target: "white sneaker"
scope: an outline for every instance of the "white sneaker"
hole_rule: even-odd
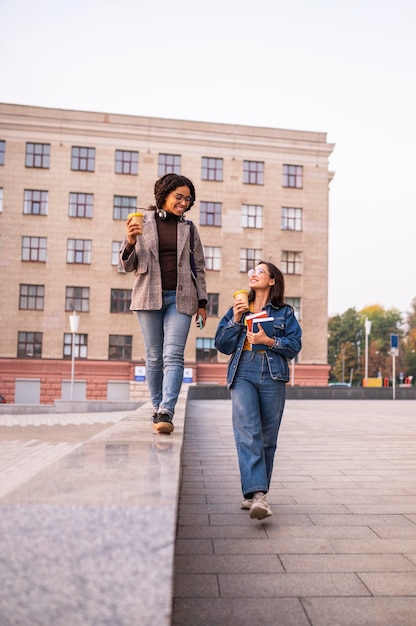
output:
[[[260,520],[273,515],[266,498],[266,494],[260,492],[256,492],[253,497],[252,503],[250,509],[250,518]]]
[[[250,510],[252,503],[252,499],[244,499],[241,504],[240,507],[241,509],[246,510]]]

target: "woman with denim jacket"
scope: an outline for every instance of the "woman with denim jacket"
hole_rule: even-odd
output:
[[[233,428],[239,463],[242,490],[244,498],[241,508],[250,510],[250,517],[260,520],[273,515],[265,495],[269,491],[279,430],[285,403],[285,386],[289,379],[288,359],[293,359],[301,349],[301,330],[292,307],[284,303],[284,276],[273,263],[261,261],[255,269],[249,271],[249,311],[244,303],[236,301],[219,323],[215,338],[215,346],[220,352],[231,355],[227,373],[227,384],[231,391]],[[249,331],[244,319],[251,313],[257,313],[265,309],[269,317],[273,318],[273,337],[269,336],[261,326],[261,321],[257,324],[258,332]],[[252,345],[263,344],[265,350],[252,350]]]
[[[135,278],[132,293],[130,309],[136,312],[142,331],[146,352],[146,376],[153,407],[153,426],[156,432],[168,434],[175,430],[172,421],[183,378],[184,366],[184,351],[193,315],[198,328],[205,326],[207,317],[206,305],[208,300],[205,278],[205,262],[202,244],[196,227],[183,217],[195,202],[195,190],[192,181],[181,175],[169,173],[157,180],[154,186],[155,203],[145,213],[142,227],[129,218],[126,223],[126,234],[119,256],[121,267],[127,272],[134,272]],[[192,229],[193,233],[193,268],[191,264]]]

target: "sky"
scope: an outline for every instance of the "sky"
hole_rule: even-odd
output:
[[[323,132],[335,147],[328,167],[336,173],[329,189],[329,282],[328,315],[341,314],[352,306],[358,311],[373,304],[407,313],[416,294],[415,254],[416,242],[416,95],[415,91],[416,39],[416,2],[408,0],[180,0],[0,0],[0,102],[68,109]]]

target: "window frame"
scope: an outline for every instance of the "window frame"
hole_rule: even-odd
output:
[[[94,147],[72,146],[71,149],[71,171],[91,172],[95,172],[95,160],[96,156]]]
[[[168,173],[173,173],[179,175],[181,174],[181,155],[172,154],[164,153],[158,153],[158,176],[163,176]],[[172,163],[168,162],[172,160]]]
[[[29,168],[48,169],[50,168],[50,152],[51,144],[46,143],[26,142],[25,161],[25,167]],[[32,151],[29,150],[29,147],[32,147]]]
[[[117,149],[115,151],[115,159],[114,170],[116,174],[127,175],[138,175],[138,166],[139,152],[137,151]]]
[[[202,156],[201,159],[201,180],[213,182],[223,182],[223,170],[224,162],[223,158],[211,157],[206,157]]]
[[[200,203],[200,226],[206,226],[221,227],[222,223],[222,202],[202,201]]]
[[[285,188],[303,189],[303,165],[283,164],[282,175],[282,187]]]
[[[22,283],[19,286],[19,310],[42,311],[44,310],[45,293],[45,285],[41,285]]]

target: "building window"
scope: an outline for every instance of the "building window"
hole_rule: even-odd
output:
[[[34,215],[48,215],[48,191],[32,190],[24,190],[24,204],[23,213],[27,215],[29,214]]]
[[[206,270],[221,270],[221,247],[216,247],[204,246],[205,266]]]
[[[111,298],[110,313],[131,313],[130,309],[129,309],[131,301],[131,289],[111,289]]]
[[[293,307],[297,320],[301,320],[301,298],[297,297],[285,297],[285,302],[291,306]]]
[[[303,188],[303,166],[293,165],[289,165],[285,164],[283,167],[283,187],[298,188]]]
[[[302,274],[302,253],[293,251],[283,251],[281,259],[281,270],[283,274]]]
[[[73,145],[71,153],[71,170],[80,171],[84,171],[93,172],[95,169],[95,148],[81,147],[74,147]]]
[[[249,161],[245,160],[243,163],[243,183],[247,184],[262,185],[264,184],[264,162]]]
[[[0,212],[3,212],[3,188],[0,188]]]
[[[214,346],[214,338],[196,338],[196,362],[217,362],[217,351]]]
[[[179,175],[181,172],[181,155],[162,154],[158,154],[158,176],[162,176],[168,173],[174,173]]]
[[[93,194],[85,193],[70,193],[69,198],[69,217],[92,218],[93,216]]]
[[[111,360],[131,360],[132,354],[132,335],[109,335],[109,351],[108,358]]]
[[[0,140],[0,166],[5,164],[5,159],[6,141],[4,140]]]
[[[221,226],[222,203],[216,202],[208,202],[202,201],[200,204],[200,225],[211,226]]]
[[[223,158],[216,158],[202,157],[202,175],[201,173],[202,180],[215,181],[223,181]]]
[[[263,225],[262,221],[263,207],[260,205],[243,204],[241,210],[241,226],[244,228],[253,228],[262,229]]]
[[[262,255],[262,251],[258,249],[246,249],[242,248],[240,251],[240,261],[239,272],[248,272],[249,269],[254,268],[258,264],[261,259]]]
[[[114,267],[119,265],[119,252],[122,246],[122,242],[120,241],[113,241],[112,244],[111,259],[111,263]]]
[[[121,196],[116,195],[113,199],[113,219],[117,220],[121,220],[126,221],[129,213],[135,211],[137,203],[137,197]]]
[[[17,358],[42,358],[42,332],[31,332],[19,331],[18,335]]]
[[[33,168],[49,168],[50,164],[50,144],[32,143],[26,143],[26,153],[25,166]]]
[[[68,286],[66,287],[65,304],[65,311],[89,312],[90,291],[90,287],[82,287]]]
[[[23,236],[22,239],[22,261],[46,262],[46,251],[47,239],[43,237],[37,237]]]
[[[219,313],[219,293],[208,293],[208,301],[206,309],[207,309],[207,313],[208,317],[218,317]]]
[[[84,264],[91,264],[91,250],[92,244],[91,240],[73,239],[67,239],[67,263]]]
[[[302,231],[302,208],[282,207],[281,212],[281,229],[284,230]]]
[[[88,355],[88,335],[75,333],[73,339],[72,333],[64,333],[63,358],[72,358],[72,342],[74,338],[74,358],[80,359],[86,359]]]
[[[19,295],[19,310],[44,310],[44,285],[38,285],[20,284]]]
[[[122,174],[138,175],[138,151],[115,150],[115,173]]]

